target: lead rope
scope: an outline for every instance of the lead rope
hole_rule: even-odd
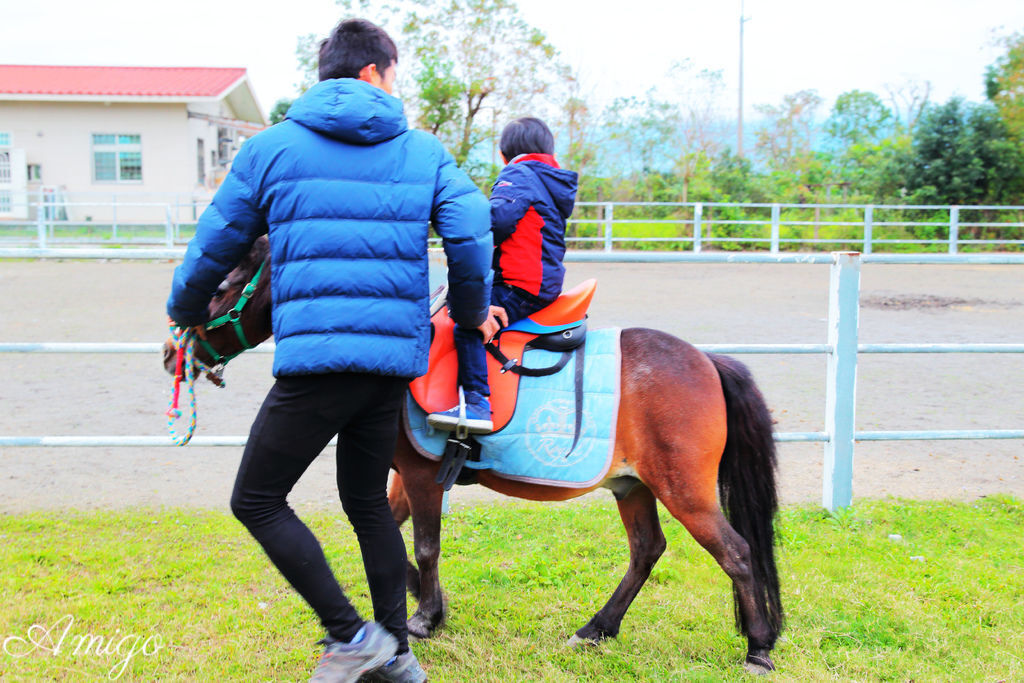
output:
[[[172,325],[170,329],[173,341],[177,350],[174,383],[170,404],[166,414],[168,418],[168,430],[173,443],[177,446],[184,446],[190,441],[195,431],[197,422],[197,405],[194,384],[195,379],[193,369],[195,361],[194,352],[194,332],[190,329],[183,330]],[[185,378],[189,395],[189,408],[190,416],[188,428],[183,435],[177,435],[175,424],[184,415],[179,408],[179,403],[181,384]]]

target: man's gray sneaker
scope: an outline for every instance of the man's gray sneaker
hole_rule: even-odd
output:
[[[359,681],[379,681],[395,683],[423,683],[427,681],[427,677],[413,652],[410,650],[397,657],[395,661],[376,670],[362,677]]]
[[[309,683],[355,683],[361,676],[377,669],[393,658],[397,650],[397,640],[386,629],[376,622],[368,622],[365,627],[364,638],[357,643],[329,642]]]

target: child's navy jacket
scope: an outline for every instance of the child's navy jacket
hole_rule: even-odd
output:
[[[501,171],[493,187],[490,200],[491,220],[495,246],[493,261],[494,281],[520,288],[544,302],[550,302],[560,294],[564,278],[565,228],[575,203],[578,179],[577,173],[559,167],[553,156],[545,154],[527,154],[515,158]]]

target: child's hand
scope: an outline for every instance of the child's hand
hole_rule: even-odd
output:
[[[489,316],[497,319],[501,328],[507,327],[509,323],[507,312],[503,307],[491,305],[489,311]]]
[[[508,317],[504,308],[494,305],[490,306],[487,318],[477,329],[481,332],[485,343],[489,343],[500,329],[508,324]]]

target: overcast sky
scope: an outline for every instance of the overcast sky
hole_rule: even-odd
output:
[[[983,71],[1000,53],[992,38],[1024,29],[1024,0],[745,0],[745,115],[750,116],[756,103],[777,104],[785,94],[815,88],[830,106],[836,95],[854,88],[885,94],[885,86],[911,80],[932,82],[932,101],[941,102],[956,94],[978,102],[983,99]],[[298,76],[294,51],[299,34],[326,33],[341,15],[333,0],[163,0],[43,0],[25,1],[5,0],[0,27],[0,63],[80,65],[207,66],[246,66],[264,112],[280,97],[293,97]],[[689,58],[700,68],[721,69],[730,92],[737,92],[740,0],[518,0],[524,19],[544,31],[566,61],[581,73],[594,98],[605,101],[619,95],[639,94],[662,81],[669,62]]]

